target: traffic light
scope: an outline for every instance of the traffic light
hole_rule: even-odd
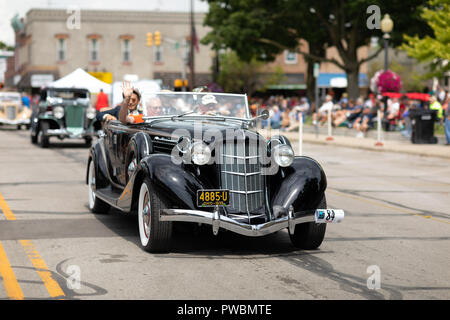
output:
[[[147,41],[147,46],[151,47],[152,45],[153,37],[152,33],[147,33],[147,39],[146,37]],[[156,38],[156,33],[155,36]]]
[[[160,46],[161,44],[161,35],[160,31],[155,31],[155,44],[156,46]]]

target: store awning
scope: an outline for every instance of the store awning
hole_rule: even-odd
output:
[[[318,87],[327,88],[333,87],[338,88],[346,88],[348,84],[347,81],[347,77],[345,73],[320,73],[318,79]],[[369,81],[366,73],[360,73],[359,76],[359,87],[360,87],[364,88],[369,86]]]

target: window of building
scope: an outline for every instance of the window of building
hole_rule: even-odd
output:
[[[125,62],[131,62],[131,41],[128,39],[124,39],[122,42],[122,61]]]
[[[66,59],[66,39],[62,38],[58,38],[60,39],[57,39],[57,60],[60,61],[65,61]]]
[[[95,62],[99,61],[99,43],[98,39],[94,38],[89,40],[89,55],[90,61]]]
[[[295,52],[289,51],[285,51],[285,63],[288,64],[296,64],[297,62],[297,53]]]
[[[163,50],[162,46],[153,46],[154,48],[154,63],[157,64],[162,64],[163,62]]]

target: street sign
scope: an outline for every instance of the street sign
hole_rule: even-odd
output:
[[[314,70],[313,68],[314,72],[314,77],[317,78],[318,78],[319,74],[319,71],[320,67],[319,63],[314,63]]]
[[[54,77],[53,74],[33,74],[30,79],[31,87],[40,87],[45,86],[54,81]]]

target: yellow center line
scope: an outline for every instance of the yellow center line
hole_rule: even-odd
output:
[[[336,195],[343,196],[364,202],[375,205],[381,207],[389,208],[390,209],[420,217],[433,220],[439,222],[450,224],[450,222],[441,219],[435,218],[430,215],[427,215],[419,214],[411,210],[399,207],[397,207],[383,203],[381,203],[375,200],[370,200],[365,198],[361,196],[351,195],[339,191],[335,191],[328,189],[327,192],[331,193]]]
[[[7,220],[16,220],[16,219],[15,215],[14,215],[3,197],[1,193],[0,194],[0,208],[3,212]]]
[[[54,298],[57,297],[61,297],[65,296],[64,292],[59,285],[53,278],[46,264],[36,249],[31,240],[19,240],[23,247],[28,257],[32,263],[38,274],[42,280],[50,296]]]
[[[22,300],[24,299],[24,295],[20,286],[11,267],[10,263],[1,243],[0,244],[0,274],[3,279],[3,283],[7,293],[10,299]]]

